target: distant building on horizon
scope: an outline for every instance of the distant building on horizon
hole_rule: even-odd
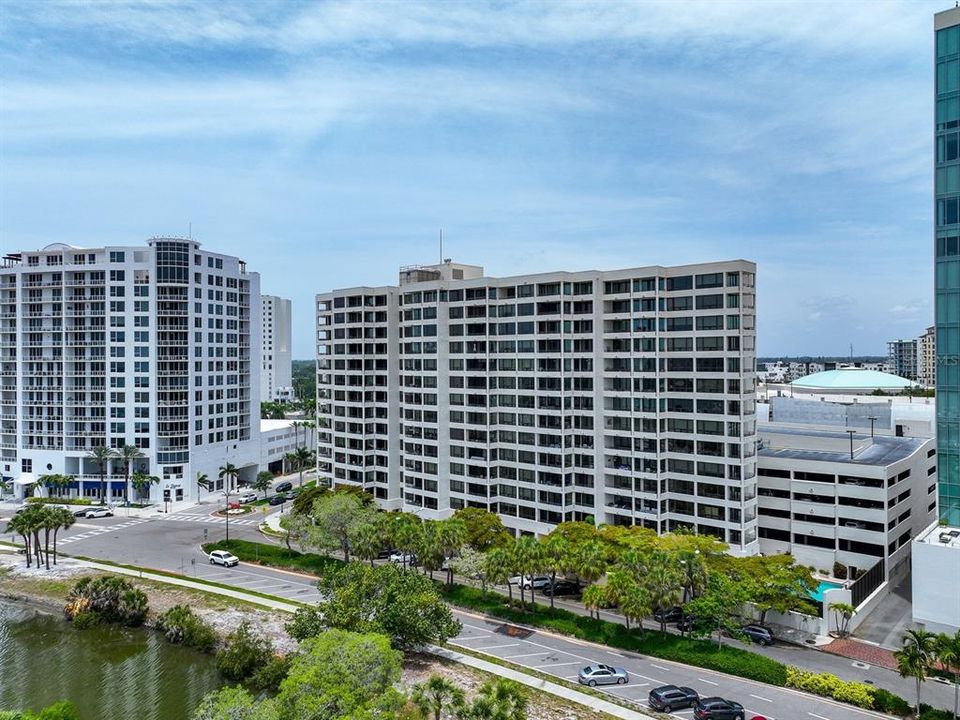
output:
[[[918,377],[917,363],[918,357],[917,339],[901,340],[888,341],[888,359],[891,368],[890,372],[908,380],[916,381]]]
[[[261,295],[263,328],[260,384],[262,401],[286,402],[293,399],[291,340],[292,325],[291,300],[271,295]]]
[[[918,361],[917,359],[918,371],[918,381],[926,388],[932,388],[936,386],[936,330],[935,326],[931,326],[918,338],[917,347]]]

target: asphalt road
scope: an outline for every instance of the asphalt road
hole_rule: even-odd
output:
[[[632,676],[629,685],[604,689],[612,694],[642,703],[651,689],[662,684],[688,685],[704,696],[716,694],[742,703],[748,711],[747,720],[756,714],[775,720],[863,720],[878,714],[788,690],[657,659],[650,659],[538,632],[523,639],[502,634],[503,624],[456,611],[455,615],[463,624],[463,631],[454,642],[545,673],[575,680],[580,666],[594,661],[625,667]],[[306,576],[243,563],[233,569],[210,565],[199,545],[224,538],[225,520],[210,516],[216,507],[209,503],[174,514],[135,518],[117,517],[80,520],[61,535],[60,545],[65,552],[150,568],[161,569],[310,604],[320,599],[313,580]],[[819,672],[830,672],[846,679],[870,682],[911,700],[914,692],[913,683],[884,668],[855,666],[851,660],[797,646],[778,644],[769,648],[750,647],[784,662]],[[258,511],[256,519],[250,516],[230,520],[230,537],[265,541],[256,528],[261,518]],[[952,709],[953,687],[930,681],[924,683],[924,702]],[[691,720],[692,715],[688,710],[673,713],[678,719]]]

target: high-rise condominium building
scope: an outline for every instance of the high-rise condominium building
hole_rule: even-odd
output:
[[[935,327],[931,326],[918,338],[917,347],[918,380],[922,386],[929,388],[936,386],[936,331]]]
[[[909,380],[918,380],[918,343],[916,339],[904,340],[897,340],[888,342],[888,359],[892,373]]]
[[[960,525],[960,9],[955,8],[936,14],[935,19],[936,44],[935,133],[936,156],[935,161],[935,290],[937,414],[941,518],[955,526]]]
[[[134,446],[142,453],[131,469],[160,478],[150,491],[152,499],[189,499],[197,495],[196,474],[203,473],[213,481],[212,491],[224,487],[217,470],[229,462],[240,469],[240,480],[255,474],[259,456],[259,386],[250,377],[260,362],[260,316],[259,275],[247,271],[243,260],[202,250],[196,241],[180,238],[155,238],[141,246],[79,248],[56,243],[41,250],[6,254],[0,267],[0,468],[20,492],[46,475],[67,474],[73,479],[54,494],[100,498],[100,467],[89,455],[94,448]],[[106,501],[124,497],[124,463],[113,459],[107,466]]]
[[[568,519],[643,526],[662,532],[686,527],[724,539],[737,554],[757,552],[755,366],[755,264],[739,261],[677,267],[651,267],[609,271],[559,272],[501,278],[485,277],[481,267],[447,262],[401,269],[399,286],[345,288],[317,296],[318,344],[318,449],[321,468],[337,484],[361,484],[383,504],[437,519],[469,505],[492,510],[516,531],[544,533]]]
[[[262,342],[260,388],[260,396],[263,401],[273,401],[289,399],[292,394],[291,318],[291,301],[271,295],[262,295]]]

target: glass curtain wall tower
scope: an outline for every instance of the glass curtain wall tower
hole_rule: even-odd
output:
[[[939,509],[941,518],[954,526],[960,525],[960,7],[936,14],[935,19],[935,54],[936,72],[935,105],[935,279],[936,337],[937,430],[939,463]]]

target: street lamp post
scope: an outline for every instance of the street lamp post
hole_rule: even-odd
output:
[[[845,430],[849,434],[850,444],[850,457],[852,461],[854,458],[854,436],[857,430]]]
[[[226,489],[222,491],[225,499],[224,518],[225,516],[225,539],[228,546],[229,544],[229,514],[230,508],[229,503],[230,491],[229,480],[227,483]]]
[[[870,424],[871,432],[871,440],[874,436],[874,427],[875,421],[879,418],[876,416],[869,416],[868,419],[870,420],[871,426]]]

